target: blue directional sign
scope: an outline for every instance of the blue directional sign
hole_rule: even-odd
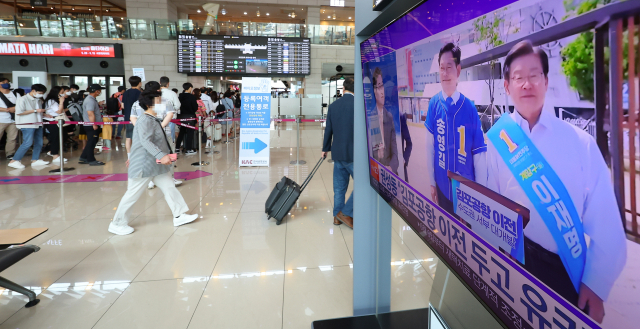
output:
[[[243,142],[242,145],[242,149],[253,149],[254,153],[258,153],[266,148],[268,145],[261,140],[257,138],[255,138],[254,142]]]
[[[269,166],[270,121],[271,107],[271,79],[267,78],[243,78],[242,82],[241,101],[241,119],[240,123],[241,133],[240,139],[241,145],[239,157],[240,166]]]

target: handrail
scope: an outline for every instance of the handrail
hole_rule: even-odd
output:
[[[36,15],[38,16],[12,16],[0,17],[0,36],[29,36],[56,37],[80,37],[126,39],[176,40],[178,34],[201,34],[204,30],[204,22],[189,20],[164,20],[110,17],[105,17],[101,20],[80,17]],[[273,23],[241,22],[223,22],[217,21],[207,30],[209,35],[259,36],[280,37],[305,37],[311,39],[311,43],[330,45],[353,45],[355,41],[355,29],[351,26],[317,25],[305,24]],[[100,30],[91,28],[96,25],[100,25]]]

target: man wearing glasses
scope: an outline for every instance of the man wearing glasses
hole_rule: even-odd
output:
[[[483,156],[486,149],[480,120],[474,103],[457,90],[458,81],[461,71],[461,50],[451,42],[440,49],[438,61],[442,91],[435,95],[429,102],[425,125],[427,129],[426,138],[426,151],[428,164],[433,164],[434,170],[429,173],[432,182],[431,191],[431,199],[447,212],[454,214],[452,198],[453,194],[451,183],[447,175],[448,170],[471,180],[484,183],[486,176],[486,168]]]
[[[604,312],[603,302],[608,296],[626,261],[626,241],[609,171],[594,139],[586,132],[557,118],[551,111],[543,110],[548,83],[549,64],[546,52],[533,47],[529,41],[522,41],[511,49],[504,61],[504,86],[515,107],[514,113],[502,116],[486,134],[489,140],[487,155],[487,187],[530,209],[530,221],[524,230],[525,240],[525,259],[524,268],[568,301],[582,309],[597,322],[602,323]],[[590,236],[588,245],[585,236]]]
[[[381,68],[376,67],[373,74],[372,82],[373,82],[376,105],[377,110],[382,143],[378,145],[378,149],[373,152],[375,159],[385,166],[390,168],[394,174],[398,175],[398,154],[396,140],[396,133],[393,116],[390,112],[385,109],[385,92]]]

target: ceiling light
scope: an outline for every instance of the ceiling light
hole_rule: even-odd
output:
[[[350,19],[352,19],[352,17],[347,18]]]
[[[336,18],[336,14],[334,13],[332,18],[335,20]]]
[[[296,16],[295,12],[292,12],[291,14],[291,18],[295,18]]]
[[[247,12],[245,10],[244,15],[247,15]]]
[[[221,9],[221,14],[224,15],[226,15],[226,9],[223,7],[222,11]]]
[[[256,16],[259,17],[260,17],[260,14],[259,7],[257,7],[258,9],[256,12]]]
[[[109,9],[106,9],[106,12],[109,12]]]
[[[53,5],[50,9],[54,10],[52,9],[54,9]]]
[[[198,8],[197,13],[201,13],[201,10],[199,9]]]
[[[91,8],[89,8],[89,11],[91,11]]]
[[[72,7],[72,11],[76,10],[75,9],[75,7]]]
[[[331,18],[331,16],[327,16],[327,18]]]
[[[267,13],[266,12],[266,16],[269,16],[271,14]]]

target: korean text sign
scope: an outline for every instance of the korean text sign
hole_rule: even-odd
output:
[[[240,128],[243,130],[240,138],[241,145],[240,152],[240,166],[269,166],[270,121],[271,93],[270,95],[271,80],[268,78],[243,78],[241,97],[241,121]]]

